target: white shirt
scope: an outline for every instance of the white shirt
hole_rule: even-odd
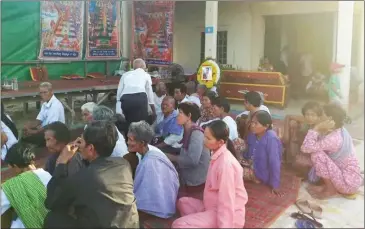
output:
[[[65,123],[65,116],[63,104],[53,95],[51,99],[47,102],[43,103],[40,111],[36,119],[40,121],[41,121],[42,128],[43,127],[51,123],[59,121],[63,123]]]
[[[201,106],[201,103],[199,97],[198,98],[197,94],[193,94],[189,96],[187,96],[186,100],[197,105],[200,109]]]
[[[46,188],[48,183],[52,177],[49,173],[44,170],[45,169],[40,168],[40,169],[33,170],[33,171],[40,180],[42,184],[43,184]],[[3,190],[1,190],[1,214],[4,214],[11,206],[10,202],[5,194]],[[26,228],[19,217],[17,219],[12,222],[11,227],[12,228]]]
[[[182,144],[178,142],[180,142],[182,140],[184,131],[182,131],[180,135],[172,134],[168,135],[164,140],[164,143],[174,148],[181,148],[182,146]]]
[[[6,155],[9,148],[18,142],[18,141],[13,133],[9,127],[7,126],[2,122],[1,123],[1,129],[6,135],[8,139],[6,143],[2,146],[1,151],[1,159],[4,160],[5,160]],[[7,117],[11,120],[9,116]]]
[[[259,108],[259,110],[262,110],[268,112],[271,116],[271,114],[267,106],[263,105],[262,104]],[[243,112],[238,115],[237,115],[236,119],[237,118],[243,115],[247,115],[248,116],[250,112],[249,111],[245,111]]]
[[[234,140],[239,136],[238,134],[237,125],[235,121],[232,117],[228,116],[226,116],[226,117],[222,119],[227,125],[229,128],[229,139],[233,141]]]
[[[150,104],[154,104],[153,95],[152,85],[152,81],[150,75],[144,71],[145,70],[139,68],[128,72],[124,73],[120,79],[120,81],[118,87],[116,99],[117,99],[116,108],[116,113],[120,114],[124,114],[121,108],[121,100],[120,102],[121,97],[125,94],[130,94],[143,93],[143,92],[147,94],[148,102]]]

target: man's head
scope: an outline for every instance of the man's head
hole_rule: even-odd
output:
[[[211,102],[214,109],[214,113],[215,117],[221,117],[225,114],[229,113],[230,109],[230,105],[228,101],[223,97],[215,97]]]
[[[207,88],[206,85],[202,84],[199,84],[197,88],[197,92],[200,97],[201,97],[207,92]]]
[[[70,132],[68,128],[64,123],[60,122],[54,122],[44,127],[46,128],[45,129],[45,135],[44,133],[46,144],[47,150],[51,153],[60,153],[65,146],[71,141],[71,136]]]
[[[87,122],[92,121],[93,117],[93,111],[97,106],[97,104],[93,102],[90,102],[86,103],[81,106],[82,118],[84,122],[85,123],[89,123]]]
[[[250,91],[245,94],[244,95],[244,105],[246,109],[246,110],[250,111],[254,111],[259,108],[262,104],[262,99],[261,94],[255,91]]]
[[[107,121],[95,121],[89,124],[88,124],[83,134],[79,144],[79,150],[83,158],[89,162],[94,160],[99,157],[109,157],[112,153],[116,144],[118,137],[117,131],[113,122]]]
[[[114,113],[111,109],[105,106],[101,105],[99,106],[98,106],[93,109],[92,116],[94,121],[110,121],[114,123],[116,120],[115,114]]]
[[[167,90],[166,86],[164,82],[158,82],[156,85],[156,94],[159,96],[165,95],[167,92]]]
[[[140,122],[134,122],[130,125],[128,133],[128,151],[131,152],[137,152],[144,155],[145,151],[144,150],[151,141],[153,139],[154,133],[153,129],[152,128],[147,122],[143,121],[138,121]]]
[[[175,100],[174,98],[170,96],[166,96],[166,98],[165,96],[162,102],[162,111],[165,117],[166,117],[172,113],[174,111],[175,107]]]
[[[174,99],[180,102],[185,98],[187,93],[187,89],[185,84],[182,84],[178,85],[174,90]]]
[[[140,58],[138,58],[134,60],[133,63],[133,69],[137,69],[141,68],[142,69],[146,69],[146,64],[144,60]]]
[[[187,96],[188,94],[189,96],[193,94],[194,93],[196,93],[196,86],[195,82],[191,81],[190,81],[186,83],[187,92]]]
[[[48,82],[43,82],[39,85],[40,95],[41,99],[43,102],[47,102],[51,99],[53,95],[52,84]]]

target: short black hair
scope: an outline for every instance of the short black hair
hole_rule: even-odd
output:
[[[340,106],[336,104],[328,104],[323,107],[323,110],[327,117],[331,117],[332,119],[335,123],[335,128],[342,128],[346,122],[347,123],[349,120],[349,118],[348,118],[345,110]]]
[[[16,166],[19,168],[25,168],[34,163],[35,158],[35,154],[34,151],[35,147],[33,145],[26,143],[19,142],[19,143],[14,144],[13,146],[9,148],[4,161],[8,164],[12,166]]]
[[[179,89],[181,93],[186,94],[187,92],[187,88],[185,84],[183,83],[182,83],[178,85],[177,86],[175,89]]]
[[[310,110],[311,110],[317,114],[317,116],[322,116],[323,114],[323,109],[321,105],[317,102],[313,101],[308,101],[310,102],[305,103],[303,107],[302,108],[302,112],[301,110],[303,117],[307,111]]]
[[[181,110],[187,117],[190,113],[191,117],[191,121],[195,123],[199,119],[201,115],[199,107],[196,104],[188,102],[183,102],[178,105],[178,109]]]
[[[211,102],[211,104],[224,109],[224,112],[228,113],[230,110],[230,105],[228,101],[228,100],[223,97],[218,97],[214,98]]]
[[[70,131],[66,125],[63,123],[58,121],[49,124],[44,127],[45,131],[52,131],[54,135],[54,138],[59,142],[67,144],[71,141],[71,135]]]
[[[262,102],[262,98],[260,94],[261,93],[259,93],[255,91],[250,91],[244,94],[244,98],[247,102],[255,107],[259,107],[261,106],[263,101]]]
[[[210,101],[214,100],[217,96],[218,97],[217,93],[213,91],[207,90],[203,95],[203,97],[208,97]]]
[[[102,157],[109,157],[112,153],[116,144],[118,137],[117,129],[116,128],[115,124],[111,121],[94,121],[87,125],[86,129],[84,130],[83,137],[87,145],[92,144],[94,147],[98,155]]]

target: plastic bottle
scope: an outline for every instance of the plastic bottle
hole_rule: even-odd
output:
[[[19,89],[18,86],[18,80],[16,76],[14,79],[13,77],[13,90],[17,90],[16,91]]]

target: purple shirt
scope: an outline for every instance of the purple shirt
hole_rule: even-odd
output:
[[[179,186],[179,181],[178,174],[174,166],[164,153],[155,147],[148,144],[149,151],[144,155],[137,168],[134,183],[134,192],[136,199],[138,211],[139,210],[161,218],[170,218],[175,214],[176,208],[176,202]]]
[[[253,160],[253,166],[255,175],[261,182],[274,188],[278,188],[280,185],[280,174],[281,164],[282,150],[282,146],[281,142],[273,130],[268,130],[259,140],[254,133],[249,133],[247,138],[248,146],[248,152],[244,156],[245,158]]]

